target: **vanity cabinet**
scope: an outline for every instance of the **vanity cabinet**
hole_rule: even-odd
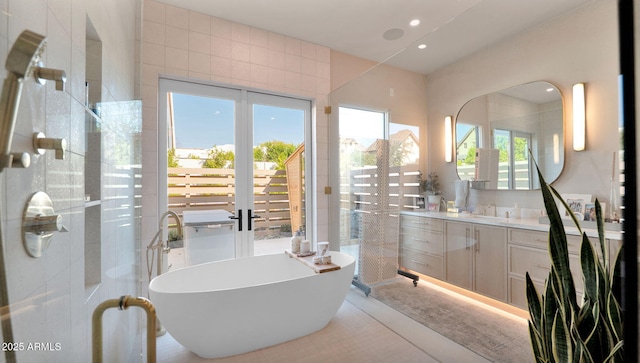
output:
[[[420,273],[442,280],[444,276],[443,249],[444,238],[443,233],[443,220],[405,215],[401,215],[400,224],[400,267]]]
[[[544,292],[544,284],[549,274],[551,263],[548,250],[548,233],[523,229],[509,228],[508,259],[508,274],[509,294],[508,303],[524,309],[528,306],[526,298],[526,272],[528,272],[539,294]],[[579,258],[579,251],[582,237],[574,235],[567,235],[567,243],[570,267],[575,285],[578,300],[582,298],[583,286],[581,268]]]
[[[507,301],[507,283],[506,279],[507,261],[506,251],[507,241],[507,232],[505,227],[450,221],[445,221],[445,230],[446,281],[453,284],[501,301]]]
[[[523,309],[527,308],[525,275],[529,273],[539,294],[543,292],[544,284],[549,274],[551,262],[548,250],[548,231],[543,231],[537,223],[531,228],[527,228],[528,220],[515,220],[506,225],[504,221],[494,224],[449,216],[437,217],[400,213],[400,268],[423,274]],[[578,302],[582,297],[584,291],[579,256],[582,237],[578,235],[566,234],[571,272],[574,280]],[[611,264],[613,265],[621,244],[619,239],[606,239],[605,241],[611,252]],[[596,237],[588,237],[597,253],[601,254]]]

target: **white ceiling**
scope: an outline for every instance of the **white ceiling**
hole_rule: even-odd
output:
[[[318,1],[304,0],[157,0],[164,3],[282,34],[377,62],[386,62],[392,65],[424,74],[428,74],[439,68],[563,13],[595,0],[322,0]],[[382,35],[390,29],[399,29],[405,33],[397,40],[385,40]],[[411,19],[420,19],[422,24],[413,28],[408,25]],[[417,49],[417,45],[424,43],[428,47],[423,50]]]

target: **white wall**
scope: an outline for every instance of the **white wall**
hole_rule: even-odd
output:
[[[330,86],[330,52],[328,48],[264,30],[149,0],[144,0],[143,79],[142,91],[144,107],[143,157],[143,241],[151,240],[157,229],[159,215],[164,212],[167,206],[158,205],[158,153],[167,153],[158,149],[157,131],[158,127],[158,80],[161,75],[208,82],[215,84],[227,84],[314,99],[313,121],[315,170],[316,183],[313,192],[316,198],[317,239],[321,241],[327,239],[328,221],[328,197],[321,193],[328,181],[328,160],[326,156],[328,148],[327,119],[323,112]]]
[[[428,125],[429,135],[429,170],[439,173],[448,200],[455,197],[451,181],[457,179],[455,163],[445,164],[444,159],[444,147],[442,139],[445,115],[456,115],[460,108],[470,99],[516,85],[539,80],[547,81],[557,86],[563,95],[565,120],[571,120],[572,112],[571,86],[578,82],[586,82],[587,122],[587,151],[573,152],[572,147],[572,127],[570,123],[565,124],[565,160],[564,171],[554,185],[561,193],[588,193],[608,201],[612,159],[612,152],[619,150],[617,81],[618,69],[617,5],[616,0],[597,0],[569,13],[540,25],[522,34],[514,36],[495,46],[486,49],[428,75],[427,80]],[[471,191],[471,203],[494,203],[499,206],[512,206],[516,199],[521,207],[542,208],[542,200],[539,191]]]
[[[27,344],[41,342],[60,343],[57,351],[24,351],[17,354],[18,362],[87,362],[91,360],[91,314],[100,301],[128,294],[136,295],[138,286],[135,277],[127,279],[113,278],[113,272],[131,267],[136,258],[135,227],[133,219],[102,224],[102,234],[115,237],[102,243],[102,283],[90,290],[85,287],[85,265],[84,242],[85,236],[84,169],[86,148],[85,141],[85,24],[87,16],[91,19],[103,42],[103,74],[102,101],[130,100],[134,98],[136,65],[135,49],[136,21],[140,1],[120,0],[60,0],[56,1],[34,0],[0,0],[0,61],[3,66],[8,53],[20,33],[27,29],[48,37],[48,43],[42,59],[45,66],[64,70],[68,74],[65,92],[55,92],[53,82],[38,86],[32,79],[25,80],[12,148],[16,152],[32,152],[31,139],[33,132],[42,131],[49,137],[66,138],[68,145],[64,160],[55,160],[52,152],[33,158],[29,169],[7,169],[2,174],[1,195],[2,231],[14,340]],[[61,214],[69,233],[56,233],[48,251],[40,258],[29,257],[22,246],[21,221],[24,205],[32,193],[43,190],[51,196],[56,212]],[[141,349],[139,322],[141,313],[134,311],[125,313],[113,313],[105,321],[105,361],[132,361],[132,357],[139,357]],[[4,79],[7,74],[2,66],[0,77]],[[0,353],[0,362],[5,362],[5,356]],[[109,208],[108,201],[103,208]]]

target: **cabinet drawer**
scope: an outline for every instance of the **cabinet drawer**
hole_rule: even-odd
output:
[[[548,248],[548,239],[549,237],[548,232],[544,232],[521,229],[511,228],[509,231],[509,242],[520,245],[524,245],[547,250]],[[567,245],[569,253],[579,253],[579,249],[581,244],[581,236],[567,235]]]
[[[442,232],[425,231],[412,228],[402,228],[400,243],[402,247],[437,255],[442,256],[443,254],[444,237]]]
[[[443,278],[443,258],[426,254],[418,251],[403,248],[401,251],[401,267],[407,268],[416,272],[436,278],[441,279]]]
[[[543,283],[548,277],[551,264],[549,255],[547,250],[537,249],[511,245],[509,247],[509,274],[524,278],[527,271],[534,282],[538,282]],[[569,258],[570,268],[573,278],[575,286],[577,291],[582,291],[582,274],[578,256],[570,253]]]
[[[428,230],[432,231],[441,232],[443,231],[443,222],[441,219],[437,219],[425,217],[412,216],[408,215],[402,215],[401,222],[401,227],[405,227],[416,228],[424,230]]]
[[[526,295],[526,282],[525,278],[509,276],[509,303],[517,307],[528,310],[528,303]],[[533,282],[536,289],[538,296],[545,293],[544,290],[544,283],[540,282]],[[583,292],[578,289],[576,291],[576,300],[581,301],[583,296]]]

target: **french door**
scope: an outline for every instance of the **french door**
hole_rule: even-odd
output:
[[[311,101],[233,88],[161,78],[159,86],[159,150],[168,150],[159,154],[159,205],[176,210],[186,218],[193,211],[201,213],[211,212],[229,218],[219,226],[233,229],[233,255],[226,258],[242,257],[282,251],[291,236],[292,226],[311,232],[309,220],[310,202],[303,194],[311,182],[304,177],[311,168],[310,147],[305,150],[311,138],[310,125]],[[262,242],[264,246],[275,246],[273,250],[256,249],[256,242]],[[292,163],[303,168],[291,168]]]

